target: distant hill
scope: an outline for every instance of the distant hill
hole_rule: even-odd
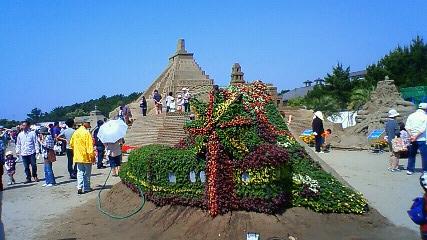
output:
[[[134,92],[127,96],[120,94],[108,97],[104,95],[97,99],[92,99],[86,102],[81,103],[77,103],[69,106],[62,106],[54,108],[51,112],[47,112],[43,113],[41,109],[35,108],[26,116],[28,116],[27,120],[31,121],[33,123],[39,122],[58,121],[63,121],[67,119],[72,118],[79,116],[83,116],[88,115],[90,111],[94,110],[96,106],[99,111],[101,111],[104,116],[108,116],[111,111],[118,107],[121,103],[128,104],[136,100],[141,94],[140,92]]]

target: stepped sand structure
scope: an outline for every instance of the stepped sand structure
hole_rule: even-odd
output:
[[[152,99],[152,92],[157,89],[164,99],[168,92],[173,92],[175,96],[182,93],[182,88],[188,88],[193,97],[203,99],[213,87],[213,80],[209,78],[196,62],[193,57],[193,53],[188,53],[185,47],[185,40],[179,38],[176,51],[169,59],[169,63],[165,70],[158,77],[144,92],[136,101],[128,105],[132,112],[134,121],[125,139],[127,144],[133,146],[144,146],[150,144],[159,143],[173,145],[178,142],[180,138],[184,136],[183,124],[189,116],[183,113],[165,113],[158,115],[155,114],[154,103]],[[142,117],[141,111],[139,105],[142,96],[146,96],[148,107],[148,113],[146,117]],[[110,114],[110,117],[117,115],[117,109]]]

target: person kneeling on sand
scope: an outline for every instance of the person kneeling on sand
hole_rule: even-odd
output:
[[[92,166],[95,162],[95,156],[93,142],[92,137],[88,129],[92,128],[91,127],[90,122],[85,122],[82,126],[75,131],[70,141],[70,145],[74,152],[73,160],[77,167],[77,193],[81,194],[92,191],[90,185],[90,181]]]

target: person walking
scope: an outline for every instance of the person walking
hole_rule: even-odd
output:
[[[55,144],[54,140],[47,127],[41,127],[40,130],[40,136],[39,141],[41,148],[42,155],[44,160],[44,162],[45,184],[41,185],[44,187],[51,187],[56,184],[55,177],[53,171],[52,165],[56,160],[56,156],[53,149]]]
[[[14,173],[15,175],[16,167],[16,159],[13,155],[13,153],[12,151],[8,151],[7,153],[6,151],[5,161],[5,165],[7,174],[9,178],[8,186],[9,185],[15,184]]]
[[[105,152],[105,147],[101,140],[98,138],[98,134],[100,127],[105,123],[101,120],[98,120],[97,122],[97,126],[94,131],[93,134],[93,139],[97,153],[97,169],[102,169],[107,168],[103,165],[103,161]]]
[[[156,112],[157,114],[161,114],[162,112],[162,103],[161,101],[162,97],[159,93],[158,90],[154,90],[153,97],[154,102],[156,107]]]
[[[426,139],[427,115],[426,110],[427,112],[427,103],[420,103],[417,110],[413,113],[408,116],[406,123],[406,130],[409,132],[411,144],[409,145],[408,154],[407,175],[412,175],[414,172],[416,155],[418,150],[420,151],[422,162],[422,168],[423,172],[427,172],[427,150]]]
[[[319,153],[323,153],[321,150],[321,146],[323,141],[322,136],[322,135],[324,131],[323,122],[324,118],[322,112],[320,111],[316,111],[314,114],[312,124],[312,129],[315,136],[315,151]]]
[[[76,130],[72,136],[70,141],[70,145],[73,150],[73,160],[77,165],[77,184],[78,194],[83,194],[92,191],[90,185],[90,181],[92,166],[95,162],[94,150],[92,137],[88,129],[91,129],[90,122],[86,121],[81,127]]]
[[[145,96],[142,96],[142,98],[140,102],[140,106],[142,113],[143,116],[146,116],[147,110],[147,102]]]
[[[67,127],[65,127],[67,128],[62,130],[57,139],[57,140],[62,141],[66,143],[67,166],[67,168],[69,173],[70,179],[75,179],[77,178],[76,173],[77,175],[77,167],[75,163],[73,167],[73,151],[70,145],[70,141],[72,136],[75,131],[73,128],[74,124],[74,120],[72,119],[68,119],[65,123]]]
[[[395,138],[400,136],[400,128],[398,123],[396,119],[399,115],[399,114],[395,109],[391,109],[388,113],[388,119],[386,123],[385,124],[385,131],[390,152],[389,166],[388,170],[392,172],[397,171],[399,171],[398,165],[400,156],[400,153],[395,151],[394,150],[392,146],[392,140]]]
[[[16,145],[16,154],[21,157],[24,165],[26,177],[26,183],[31,183],[31,177],[33,177],[34,181],[38,182],[39,180],[37,174],[36,153],[40,152],[39,151],[39,147],[37,139],[36,133],[30,129],[30,123],[27,121],[23,121],[21,125],[21,131],[18,135]],[[31,172],[30,169],[30,164],[31,166]]]

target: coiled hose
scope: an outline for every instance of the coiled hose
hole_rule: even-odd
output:
[[[101,194],[104,189],[111,174],[112,170],[110,167],[110,171],[102,187],[101,188],[98,193],[97,200],[97,208],[100,212],[109,217],[113,219],[120,220],[128,219],[129,218],[141,211],[145,204],[145,198],[143,192],[143,190],[138,186],[137,185],[139,195],[141,196],[141,202],[139,206],[135,210],[128,214],[123,216],[119,215],[116,215],[108,212],[102,208],[101,198]]]

